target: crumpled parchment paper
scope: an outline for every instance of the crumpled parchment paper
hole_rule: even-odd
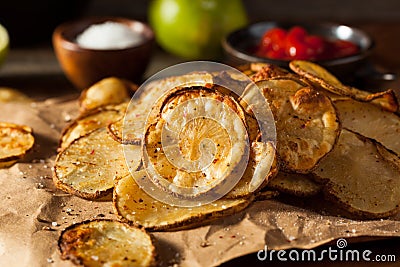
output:
[[[78,105],[76,100],[66,99],[51,99],[44,102],[23,104],[24,103],[8,103],[0,105],[0,120],[28,125],[33,128],[36,140],[35,148],[20,162],[7,169],[0,169],[0,195],[2,201],[0,207],[0,266],[18,267],[31,266],[73,266],[71,262],[61,260],[57,245],[58,236],[63,229],[73,223],[95,218],[117,218],[113,215],[110,197],[99,201],[87,201],[62,192],[54,188],[51,177],[51,172],[61,131],[66,124],[77,115]],[[312,248],[341,237],[347,238],[365,236],[372,237],[381,237],[400,236],[400,215],[389,219],[361,221],[339,217],[333,212],[329,212],[329,203],[324,203],[328,208],[328,212],[317,207],[310,208],[310,203],[299,203],[292,201],[271,200],[256,201],[242,212],[193,229],[170,232],[154,232],[161,265],[166,266],[177,264],[181,266],[211,266],[220,264],[236,257],[259,251],[267,245],[269,249]]]

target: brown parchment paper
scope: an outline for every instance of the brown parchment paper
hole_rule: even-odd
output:
[[[70,261],[61,261],[57,247],[57,239],[62,229],[75,222],[96,218],[116,218],[113,214],[110,198],[99,201],[88,201],[64,193],[54,188],[51,178],[51,172],[61,131],[68,121],[76,116],[78,107],[76,100],[66,99],[51,99],[44,102],[28,104],[9,103],[0,105],[0,121],[5,121],[29,125],[33,128],[36,139],[35,147],[24,160],[7,169],[0,169],[0,266],[73,266]],[[269,249],[312,248],[341,237],[347,238],[360,236],[381,237],[400,236],[400,216],[383,220],[371,220],[367,221],[353,220],[330,215],[334,214],[314,207],[314,209],[307,208],[307,203],[296,203],[277,200],[256,201],[245,210],[237,214],[215,221],[210,224],[192,229],[173,232],[154,232],[161,265],[166,266],[210,266],[217,265],[239,256],[259,251],[267,245]]]

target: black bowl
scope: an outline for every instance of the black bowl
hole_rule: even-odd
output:
[[[270,22],[259,22],[233,32],[228,35],[222,42],[225,56],[227,63],[234,65],[238,65],[253,62],[264,62],[273,64],[287,68],[290,60],[276,60],[258,56],[251,52],[259,43],[264,33],[271,28],[278,27],[288,29],[296,25],[304,27],[309,33],[319,35],[327,39],[338,39],[350,41],[357,45],[360,49],[360,52],[351,56],[327,60],[314,61],[325,67],[334,74],[342,77],[352,73],[363,65],[374,47],[374,43],[370,36],[358,29],[344,25],[329,23],[318,24],[306,23],[296,24],[298,23]]]

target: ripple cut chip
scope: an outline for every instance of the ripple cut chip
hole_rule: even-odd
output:
[[[114,140],[107,132],[106,128],[100,128],[90,133],[75,140],[65,149],[59,153],[56,159],[54,168],[53,179],[56,186],[60,189],[83,198],[90,199],[95,199],[106,195],[111,192],[115,181],[122,177],[126,176],[129,172],[126,165],[123,148],[121,144]],[[136,148],[137,157],[132,156],[131,159],[136,159],[138,160],[129,164],[140,166],[140,146]]]
[[[347,130],[343,129],[340,136],[337,144],[332,152],[325,158],[320,163],[314,173],[318,179],[325,183],[323,190],[327,198],[332,199],[348,211],[365,218],[384,218],[399,212],[400,200],[400,161],[398,157],[387,150],[381,145],[372,140]]]
[[[20,159],[24,157],[27,152],[32,149],[35,141],[31,128],[27,126],[4,122],[0,122],[0,168],[4,168],[8,167],[12,165]]]
[[[370,102],[388,111],[393,112],[398,111],[398,106],[397,99],[395,95],[393,90],[389,89],[389,90],[383,92],[373,93],[366,92],[353,87],[347,86],[343,84],[333,75],[324,68],[312,62],[299,60],[294,60],[296,61],[291,61],[289,65],[292,70],[300,75],[304,76],[312,82],[317,84],[329,91],[343,96],[349,97],[362,102]]]
[[[142,227],[153,230],[166,230],[191,227],[205,223],[218,218],[239,212],[248,206],[251,202],[252,198],[220,199],[206,205],[191,207],[185,207],[171,206],[156,200],[145,193],[136,183],[134,179],[146,179],[146,173],[143,169],[132,174],[137,177],[127,176],[118,181],[113,194],[113,204],[115,213],[121,218]]]
[[[340,123],[335,109],[329,98],[310,87],[304,87],[304,84],[300,83],[296,80],[285,78],[274,78],[257,82],[256,84],[260,89],[268,102],[276,121],[277,145],[277,149],[281,166],[286,171],[300,173],[309,173],[316,165],[320,159],[330,152],[334,145],[340,130]]]
[[[60,250],[62,259],[71,261],[75,264],[87,267],[116,266],[123,267],[143,267],[156,265],[156,253],[152,237],[142,229],[137,228],[121,222],[109,220],[93,220],[75,224],[66,228],[61,234],[58,241],[58,246]]]

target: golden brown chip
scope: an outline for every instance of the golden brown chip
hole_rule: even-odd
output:
[[[92,111],[81,116],[75,120],[63,130],[62,136],[60,141],[59,150],[65,149],[70,143],[76,139],[89,133],[97,129],[104,127],[117,120],[123,117],[124,113],[120,111],[112,109],[97,109]]]
[[[60,250],[62,260],[71,260],[74,264],[89,267],[116,266],[121,267],[136,267],[155,266],[156,262],[156,253],[152,237],[142,229],[137,228],[121,222],[109,220],[92,220],[71,225],[61,232],[58,242],[58,246]]]
[[[32,149],[35,141],[31,128],[27,126],[4,122],[0,122],[0,168],[8,167],[12,165],[20,159],[24,157],[27,152]]]
[[[226,198],[233,198],[244,197],[248,196],[257,192],[266,186],[269,182],[278,172],[277,159],[276,155],[276,150],[271,142],[266,143],[260,142],[253,142],[250,151],[250,156],[249,161],[243,176],[235,186],[226,196]]]
[[[80,110],[81,112],[85,112],[103,106],[114,104],[118,104],[126,101],[130,99],[129,92],[130,88],[128,88],[126,82],[118,78],[110,77],[101,80],[82,92],[79,100]]]
[[[397,114],[383,110],[379,107],[370,103],[361,102],[349,99],[351,100],[346,100],[334,101],[334,104],[338,110],[340,115],[343,127],[351,130],[369,138],[374,139],[379,142],[384,146],[400,156],[400,118]]]
[[[317,183],[313,180],[313,174],[301,174],[280,172],[279,171],[278,175],[271,179],[268,184],[268,187],[279,191],[285,193],[296,196],[303,197],[307,197],[312,196],[318,194],[321,190],[321,185]]]
[[[400,204],[400,163],[397,157],[379,144],[370,139],[344,129],[341,133],[337,144],[332,152],[320,162],[314,173],[318,179],[325,183],[323,190],[326,196],[339,204],[348,211],[365,218],[385,218],[398,212]]]
[[[167,230],[188,227],[192,227],[198,225],[203,224],[221,217],[237,213],[245,208],[250,204],[252,199],[241,198],[235,199],[220,199],[206,205],[191,207],[185,207],[171,206],[154,199],[144,192],[135,182],[135,178],[139,179],[147,175],[145,171],[141,170],[132,174],[137,177],[127,176],[119,180],[114,190],[113,197],[113,204],[115,213],[122,219],[129,221],[136,225],[145,227],[146,229],[157,230]]]
[[[106,128],[100,128],[90,133],[75,140],[65,149],[58,154],[55,163],[53,176],[53,180],[56,186],[60,189],[83,198],[90,199],[94,199],[99,198],[111,192],[115,181],[121,177],[126,176],[129,172],[126,165],[124,153],[122,145],[113,139],[107,132]],[[131,156],[131,159],[137,159],[129,164],[140,166],[140,147],[137,147],[136,151],[137,157]]]
[[[339,95],[350,97],[356,100],[364,102],[370,102],[383,108],[389,111],[394,112],[398,110],[398,106],[397,99],[395,95],[393,90],[390,89],[386,91],[377,93],[371,93],[364,91],[360,90],[356,88],[344,85],[334,76],[322,67],[314,63],[306,61],[298,60],[294,60],[296,61],[291,61],[289,65],[292,70],[300,75],[304,76],[312,82],[317,84],[329,91]]]
[[[276,121],[277,144],[278,158],[281,161],[282,169],[290,172],[307,173],[313,169],[320,159],[330,152],[334,145],[340,130],[340,123],[335,109],[329,98],[310,87],[304,87],[304,84],[300,83],[296,80],[285,78],[276,78],[255,83],[261,90],[263,95],[268,102]]]
[[[144,159],[144,167],[153,181],[165,190],[172,190],[179,195],[182,187],[187,191],[191,190],[190,195],[198,195],[206,193],[225,181],[228,175],[239,175],[237,168],[243,171],[246,165],[245,158],[248,153],[248,140],[244,112],[239,104],[231,97],[204,87],[190,87],[188,88],[179,88],[162,99],[162,103],[155,106],[153,110],[160,110],[159,115],[155,116],[154,123],[147,126],[144,141],[144,153],[149,156]]]
[[[251,74],[251,79],[255,82],[265,80],[276,77],[280,77],[294,75],[289,73],[286,69],[281,68],[275,65],[269,64],[265,64],[265,65],[252,75]]]
[[[5,102],[31,102],[32,100],[27,96],[19,91],[18,90],[6,87],[0,87],[0,103]]]

